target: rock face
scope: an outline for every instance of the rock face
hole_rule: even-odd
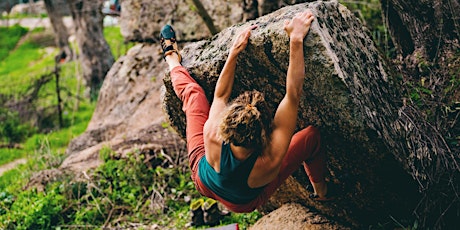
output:
[[[126,40],[133,41],[146,41],[151,42],[157,40],[161,28],[164,24],[169,23],[173,25],[177,32],[177,36],[179,40],[198,40],[212,35],[200,17],[191,1],[182,0],[176,1],[162,1],[158,0],[154,1],[148,0],[125,0],[121,2],[122,10],[120,24],[122,34]],[[234,0],[227,1],[219,0],[201,0],[209,15],[212,15],[215,26],[222,29],[242,21],[242,9],[239,5],[242,1]]]
[[[347,230],[352,228],[343,226],[333,222],[331,222],[324,217],[316,213],[301,205],[294,203],[288,203],[283,205],[278,209],[263,217],[249,229],[254,230],[268,230],[291,229],[298,229],[321,230],[327,229],[330,230]]]
[[[30,14],[30,13],[38,15],[47,13],[44,2],[42,1],[34,1],[31,4],[28,0],[27,3],[15,4],[18,2],[22,2],[20,1],[13,1],[9,0],[7,1],[1,1],[0,6],[0,11],[7,11],[8,7],[12,7],[10,13],[13,15],[26,14]],[[53,0],[53,4],[58,7],[59,10],[61,15],[70,15],[70,12],[69,7],[66,0]],[[11,5],[14,4],[14,6]]]
[[[307,179],[301,170],[287,181],[260,211],[269,212],[291,202],[309,205],[324,215],[345,223],[353,229],[365,227],[372,224],[387,222],[390,215],[397,220],[406,219],[420,199],[410,168],[429,160],[431,149],[418,146],[417,127],[410,126],[411,117],[405,116],[401,99],[402,90],[395,75],[388,70],[386,62],[379,54],[365,28],[346,8],[335,2],[318,2],[287,7],[253,21],[228,28],[210,39],[187,45],[182,52],[184,65],[204,89],[210,101],[219,74],[225,62],[229,48],[235,35],[248,26],[256,23],[259,27],[252,34],[248,48],[239,56],[232,98],[246,90],[256,89],[265,93],[266,99],[274,109],[285,93],[285,79],[289,61],[289,40],[283,29],[283,21],[308,8],[314,12],[316,19],[304,43],[306,73],[304,87],[304,97],[300,105],[298,129],[311,125],[318,126],[322,132],[323,141],[328,153],[329,182],[336,193],[336,200],[328,203],[317,203],[308,198],[309,191],[305,189]],[[106,145],[117,151],[123,152],[139,149],[143,151],[183,150],[184,144],[180,138],[165,127],[159,92],[164,80],[165,86],[162,97],[164,107],[171,125],[180,135],[185,136],[185,118],[181,108],[181,103],[172,90],[169,78],[162,79],[167,66],[161,57],[158,45],[141,44],[131,49],[128,54],[117,61],[107,75],[101,90],[96,110],[86,132],[72,141],[67,150],[68,156],[60,168],[83,171],[99,164],[98,151]],[[185,4],[140,0],[125,0],[122,7],[124,12],[134,12],[122,15],[123,30],[127,40],[155,41],[160,27],[166,22],[173,22],[179,39],[192,40],[210,36],[203,23],[193,24],[200,18],[191,19],[192,15],[188,9],[178,10]],[[216,23],[221,29],[240,19],[232,18]],[[414,151],[424,153],[424,158],[418,159]],[[179,12],[188,12],[187,17],[179,17]],[[207,7],[218,5],[220,1],[213,1]],[[231,10],[239,10],[239,6],[231,6]]]
[[[42,14],[46,14],[46,10],[43,1],[39,1],[41,2],[33,2],[31,5],[30,3],[18,4],[13,7],[12,8],[10,13],[13,15],[25,14],[27,13]]]
[[[283,21],[308,8],[314,12],[316,18],[304,43],[305,63],[306,73],[304,87],[304,96],[300,106],[298,125],[298,130],[312,124],[322,129],[322,139],[328,151],[330,179],[339,192],[337,200],[332,204],[313,204],[328,215],[341,219],[357,227],[381,221],[391,215],[397,219],[404,218],[403,214],[410,214],[418,198],[417,186],[397,159],[409,154],[404,142],[405,137],[395,124],[398,120],[398,110],[402,105],[398,82],[388,70],[387,65],[376,49],[366,29],[350,11],[336,2],[326,2],[321,1],[286,7],[249,23],[231,26],[212,38],[186,46],[182,52],[184,65],[205,91],[209,100],[212,99],[215,83],[224,64],[234,37],[240,31],[252,24],[260,26],[253,32],[246,50],[239,56],[232,98],[247,90],[256,89],[264,93],[270,105],[275,108],[284,95],[285,89],[285,79],[289,61],[289,40],[283,29]],[[181,103],[172,90],[169,78],[165,78],[165,107],[172,125],[183,137],[185,132],[185,119],[181,107]],[[304,186],[307,180],[300,173],[297,177]],[[274,209],[280,205],[266,204]],[[303,192],[292,190],[294,194]]]
[[[164,117],[161,109],[160,88],[163,84],[162,79],[167,66],[163,60],[157,45],[140,44],[130,49],[127,55],[119,58],[107,75],[100,92],[96,109],[85,133],[72,140],[67,149],[68,156],[62,164],[60,168],[78,172],[96,167],[101,163],[99,159],[99,150],[105,147],[110,147],[115,151],[126,152],[134,149],[154,151],[161,149],[180,149],[184,148],[184,142],[173,132],[163,125]]]

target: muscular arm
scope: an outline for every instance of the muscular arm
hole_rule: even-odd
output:
[[[237,59],[238,55],[246,48],[251,32],[254,29],[258,26],[251,26],[238,35],[232,46],[230,50],[229,55],[223,68],[216,84],[213,101],[210,111],[210,118],[214,117],[221,111],[225,108],[231,94],[233,86]]]
[[[210,108],[209,117],[204,126],[204,138],[206,153],[206,159],[216,171],[220,171],[220,154],[222,141],[218,134],[218,127],[222,118],[222,112],[225,108],[230,96],[233,87],[236,64],[238,54],[244,50],[247,45],[251,30],[257,27],[256,26],[252,26],[237,36],[230,50],[230,52],[226,62],[216,84],[213,101]]]
[[[274,121],[274,127],[272,135],[272,142],[273,150],[270,156],[275,162],[281,162],[285,155],[296,126],[299,103],[302,94],[302,90],[305,74],[303,46],[303,40],[309,30],[310,25],[314,18],[313,14],[308,11],[297,15],[290,21],[285,23],[285,29],[290,38],[290,58],[286,81],[286,93],[279,105],[275,114]]]
[[[279,106],[275,114],[274,121],[274,126],[276,131],[280,131],[283,136],[289,137],[288,140],[293,134],[296,126],[297,120],[298,107],[301,96],[305,73],[303,50],[303,41],[294,41],[290,40],[290,60],[287,74],[286,85],[286,93]]]
[[[230,51],[230,52],[223,69],[220,75],[216,84],[213,101],[210,113],[210,117],[216,116],[213,113],[221,111],[224,109],[230,97],[233,86],[237,59],[238,53]]]

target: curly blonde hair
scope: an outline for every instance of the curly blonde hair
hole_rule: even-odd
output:
[[[247,148],[258,149],[263,149],[270,141],[270,137],[272,130],[272,121],[273,119],[271,111],[261,92],[255,90],[251,91],[247,91],[240,95],[230,103],[226,110],[219,128],[219,132],[224,142]]]

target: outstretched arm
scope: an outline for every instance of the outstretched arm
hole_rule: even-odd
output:
[[[254,25],[246,29],[237,36],[230,50],[228,57],[221,73],[216,84],[213,102],[211,107],[210,116],[213,111],[222,111],[223,108],[225,108],[231,94],[233,85],[237,59],[238,55],[245,49],[248,43],[249,38],[251,34],[251,30],[255,29],[258,26]]]
[[[290,58],[286,82],[286,93],[279,105],[274,118],[274,129],[272,135],[272,140],[277,141],[276,145],[280,148],[277,152],[283,154],[271,156],[276,160],[282,160],[286,152],[295,129],[297,121],[297,116],[300,99],[302,94],[302,90],[305,74],[303,46],[303,40],[307,34],[314,17],[310,11],[297,14],[292,20],[285,22],[285,30],[290,38]]]
[[[214,98],[209,111],[209,117],[204,127],[204,137],[206,153],[206,158],[208,161],[216,171],[220,171],[220,161],[221,145],[222,141],[218,134],[218,127],[221,121],[223,115],[222,112],[226,107],[232,90],[238,53],[239,54],[246,48],[251,30],[256,28],[256,26],[252,26],[245,30],[237,36],[230,50],[229,55],[222,71],[217,82],[214,95]]]
[[[258,26],[254,25],[246,29],[237,36],[230,50],[229,55],[221,73],[217,82],[214,95],[214,99],[219,99],[227,102],[231,94],[233,84],[236,65],[237,57],[246,47],[248,43],[249,38],[251,34],[251,30],[255,29]]]

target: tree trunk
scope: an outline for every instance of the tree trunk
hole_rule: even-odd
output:
[[[85,84],[90,88],[90,96],[92,100],[96,100],[98,92],[108,71],[114,62],[114,58],[103,34],[103,16],[101,12],[102,1],[82,0],[68,0],[75,26],[77,43],[80,51],[80,59],[83,72],[83,76],[85,80]]]
[[[460,27],[460,17],[458,13],[460,6],[460,0],[381,0],[383,17],[396,49],[398,59],[395,64],[407,83],[410,96],[406,106],[400,110],[402,122],[408,133],[407,143],[411,146],[412,153],[401,160],[418,182],[423,198],[413,212],[419,217],[419,226],[433,228],[453,227],[453,221],[458,221],[460,208],[460,175],[459,158],[460,142],[459,138],[460,128],[457,121],[460,114],[460,109],[449,110],[457,107],[456,103],[460,100],[458,85],[453,87],[455,81],[459,81],[460,61],[459,51]]]
[[[279,0],[258,0],[258,8],[259,16],[262,16],[272,12],[278,9],[279,9]]]
[[[243,5],[242,3],[243,9],[243,21],[246,22],[250,20],[257,19],[255,18],[259,17],[258,6],[258,1],[256,0],[243,0]]]
[[[412,0],[381,0],[383,15],[397,52],[400,57],[405,60],[406,64],[409,64],[412,69],[412,74],[421,74],[415,70],[417,64],[423,61],[433,62],[445,54],[441,51],[448,50],[453,50],[458,47],[458,40],[460,37],[460,17],[457,10],[460,9],[460,4],[459,0],[426,0],[422,1]]]
[[[216,27],[211,16],[209,15],[207,11],[204,7],[200,0],[188,0],[193,4],[194,4],[197,9],[198,13],[205,23],[207,27],[211,33],[213,35],[217,34],[220,30]]]
[[[56,63],[63,61],[68,61],[72,59],[73,53],[68,41],[69,35],[66,27],[63,22],[63,16],[60,9],[55,7],[55,0],[44,0],[45,6],[53,29],[55,33],[55,37],[56,45],[60,48],[60,53],[55,57]]]

